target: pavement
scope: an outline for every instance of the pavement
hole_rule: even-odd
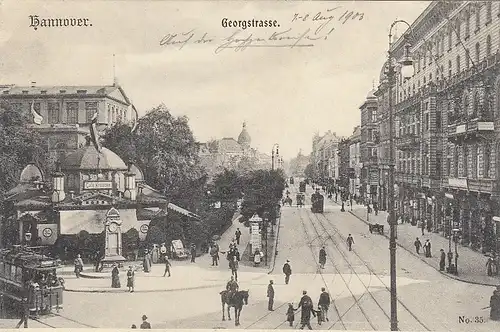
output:
[[[421,229],[408,223],[397,225],[397,242],[398,246],[406,250],[437,270],[448,277],[469,283],[490,286],[496,286],[500,285],[500,276],[494,276],[491,277],[486,275],[486,266],[487,256],[462,245],[458,245],[458,275],[450,274],[443,271],[439,271],[440,253],[440,249],[444,249],[447,254],[449,247],[449,240],[438,234],[426,231],[422,237]],[[384,211],[379,211],[378,215],[371,213],[369,217],[369,222],[366,221],[367,218],[366,207],[355,206],[352,211],[348,210],[347,211],[366,223],[378,223],[384,225],[385,237],[389,238],[389,228],[387,224],[387,219],[388,213]],[[430,240],[432,257],[426,259],[422,249],[419,255],[415,252],[414,241],[418,237],[423,245],[428,238]],[[452,244],[452,251],[454,254],[454,244]]]
[[[171,277],[163,277],[164,271],[164,263],[153,264],[150,274],[142,271],[142,261],[126,262],[120,272],[121,288],[111,288],[111,270],[107,269],[102,272],[94,272],[93,265],[85,265],[80,278],[75,278],[73,266],[63,266],[58,272],[65,280],[65,290],[71,292],[102,293],[124,293],[128,292],[126,285],[126,273],[128,266],[132,265],[136,271],[135,276],[135,293],[161,292],[168,292],[195,289],[219,287],[224,288],[231,274],[225,255],[221,253],[220,257],[219,266],[212,266],[212,260],[209,254],[203,254],[196,258],[196,263],[191,263],[189,259],[181,261],[171,259]],[[248,231],[239,221],[239,214],[233,221],[231,225],[222,235],[218,242],[222,253],[227,251],[237,229],[239,227],[242,233],[240,240],[239,250],[241,254],[251,237]],[[259,278],[268,273],[269,267],[254,267],[249,264],[239,264],[239,281],[245,283]],[[273,247],[270,243],[270,251],[273,252]]]

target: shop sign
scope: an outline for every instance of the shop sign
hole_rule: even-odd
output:
[[[85,181],[84,184],[84,189],[87,190],[95,190],[112,189],[112,181]]]
[[[494,123],[492,122],[478,122],[477,125],[478,130],[491,131],[495,130],[494,129]]]
[[[466,125],[464,124],[462,125],[460,125],[456,127],[456,134],[458,134],[466,132]]]
[[[467,189],[468,185],[467,180],[466,178],[449,178],[448,181],[449,186],[460,188]]]

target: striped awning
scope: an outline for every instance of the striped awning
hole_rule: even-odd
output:
[[[189,211],[174,204],[170,203],[169,203],[167,207],[167,208],[175,211],[188,217],[196,219],[201,220],[201,217]]]

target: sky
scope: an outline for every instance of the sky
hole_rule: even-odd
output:
[[[55,1],[20,1],[2,0],[0,6],[0,84],[29,85],[33,80],[38,85],[91,85],[112,84],[115,78],[142,115],[163,102],[175,116],[186,115],[197,140],[203,142],[214,138],[231,137],[237,138],[245,121],[252,140],[251,146],[269,155],[274,144],[278,142],[282,156],[286,159],[296,156],[300,149],[305,154],[311,153],[313,133],[323,134],[329,130],[343,136],[349,136],[360,122],[359,107],[378,80],[382,66],[387,56],[389,25],[398,18],[412,23],[430,2],[394,1],[346,1],[336,2],[306,1]],[[37,15],[39,20],[46,18],[83,18],[92,26],[83,27],[30,27],[30,15]],[[243,28],[222,26],[223,17],[232,20],[276,20],[279,27]],[[400,25],[397,32],[400,36],[406,27]]]

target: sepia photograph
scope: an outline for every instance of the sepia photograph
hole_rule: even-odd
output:
[[[120,0],[0,0],[0,328],[230,330],[468,331],[500,331],[500,1],[354,1],[234,0],[230,1]]]

